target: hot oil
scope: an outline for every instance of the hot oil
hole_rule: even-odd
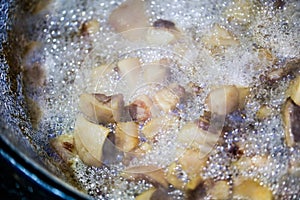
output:
[[[224,135],[226,145],[230,145],[238,141],[247,141],[245,154],[252,155],[265,155],[270,154],[272,162],[264,169],[238,172],[245,176],[257,179],[263,184],[270,186],[275,194],[279,194],[287,188],[281,180],[290,180],[283,176],[287,171],[290,157],[296,159],[297,150],[291,151],[286,148],[283,142],[284,135],[280,113],[280,108],[285,98],[284,93],[289,81],[282,81],[277,88],[266,88],[257,77],[269,69],[270,65],[260,61],[256,45],[270,50],[281,61],[293,58],[299,58],[299,25],[296,18],[297,2],[289,1],[283,9],[274,9],[271,2],[256,2],[259,6],[255,16],[251,16],[251,23],[237,22],[228,22],[222,13],[232,2],[190,1],[146,1],[147,13],[150,17],[150,23],[160,18],[172,21],[186,35],[181,44],[183,48],[187,49],[183,55],[178,54],[173,45],[166,45],[162,47],[152,47],[142,44],[132,44],[112,31],[107,22],[110,12],[123,2],[91,1],[79,1],[63,3],[54,0],[49,9],[35,28],[35,34],[44,45],[43,54],[43,62],[47,76],[46,85],[38,94],[33,94],[43,110],[43,116],[37,136],[42,142],[61,134],[71,132],[74,128],[75,118],[78,113],[78,103],[79,95],[84,92],[94,92],[95,88],[89,85],[89,76],[92,69],[104,64],[114,65],[121,59],[131,57],[139,57],[143,64],[163,58],[172,60],[171,77],[166,81],[158,85],[143,85],[141,78],[135,91],[128,91],[115,70],[111,69],[99,82],[96,89],[100,93],[110,94],[122,93],[127,104],[140,94],[151,94],[174,81],[187,88],[191,81],[204,89],[197,97],[189,98],[186,104],[178,105],[181,119],[178,123],[180,127],[188,121],[194,120],[203,114],[205,107],[205,99],[210,89],[219,85],[235,85],[253,88],[247,104],[242,127]],[[124,168],[123,164],[116,164],[109,167],[98,168],[85,166],[78,158],[73,165],[76,178],[81,185],[87,190],[88,194],[98,199],[134,199],[135,195],[151,187],[146,181],[130,182],[121,177],[120,173]],[[176,141],[177,128],[168,130],[161,137],[151,153],[143,158],[133,160],[130,165],[147,164],[156,164],[161,167],[165,167],[175,159]],[[201,39],[215,24],[219,24],[233,32],[240,41],[241,45],[237,47],[230,47],[218,54],[212,54],[205,46]],[[227,180],[235,175],[235,170],[230,167],[232,159],[224,150],[224,146],[220,145],[211,153],[210,160],[202,176],[219,180]],[[277,109],[273,118],[260,122],[254,121],[255,115],[262,102],[273,106]],[[100,24],[100,31],[88,37],[80,34],[81,24],[92,19],[97,19]],[[182,199],[184,194],[178,190],[171,192],[174,198]],[[292,192],[299,195],[300,191],[299,185]]]

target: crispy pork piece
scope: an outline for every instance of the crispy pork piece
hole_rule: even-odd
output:
[[[119,94],[114,95],[110,96],[107,96],[103,94],[89,94],[85,93],[80,96],[80,98],[79,107],[81,112],[90,120],[96,123],[100,123],[104,124],[108,123],[112,123],[120,121],[122,113],[123,113],[124,107],[123,95]]]
[[[75,123],[74,136],[74,140],[76,149],[81,160],[86,164],[90,166],[94,166],[99,167],[102,165],[102,149],[105,141],[110,131],[109,129],[101,125],[95,124],[85,119],[82,115],[78,116]]]

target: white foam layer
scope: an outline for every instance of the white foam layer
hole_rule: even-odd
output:
[[[281,61],[292,58],[299,58],[299,26],[296,1],[287,1],[285,9],[274,11],[267,2],[252,18],[251,24],[243,25],[227,22],[222,13],[231,2],[205,0],[201,1],[175,1],[171,0],[161,1],[157,0],[147,1],[147,12],[149,16],[149,21],[153,22],[157,19],[166,19],[174,22],[186,35],[182,42],[182,47],[187,49],[186,54],[182,56],[175,51],[172,45],[161,48],[127,43],[108,26],[109,13],[121,3],[113,1],[77,1],[54,1],[50,10],[43,20],[36,22],[41,26],[36,26],[34,34],[44,45],[44,64],[47,75],[47,84],[44,88],[42,94],[36,97],[43,110],[43,118],[39,129],[44,132],[41,140],[48,141],[49,137],[72,131],[75,117],[78,112],[77,104],[79,95],[84,91],[93,92],[88,83],[89,72],[92,68],[105,64],[116,64],[119,60],[129,57],[139,57],[142,63],[153,61],[163,58],[168,58],[173,61],[171,78],[165,84],[176,82],[183,86],[187,86],[190,81],[204,88],[203,92],[199,97],[191,99],[183,107],[182,122],[196,119],[203,114],[205,106],[205,98],[211,87],[219,85],[234,85],[252,87],[256,94],[251,97],[249,103],[246,107],[246,118],[244,122],[244,132],[236,135],[232,133],[236,140],[249,141],[245,154],[274,154],[273,159],[268,169],[262,169],[256,172],[243,172],[246,176],[258,178],[265,184],[271,186],[276,193],[280,193],[277,183],[286,170],[288,157],[282,140],[283,136],[282,123],[280,117],[275,117],[266,122],[258,123],[252,121],[259,106],[263,103],[279,108],[284,100],[284,92],[287,86],[287,82],[282,82],[275,88],[264,88],[257,77],[269,68],[265,62],[261,62],[254,46],[258,46],[268,49]],[[129,183],[118,175],[119,171],[125,166],[119,165],[111,168],[114,170],[90,168],[82,165],[79,160],[75,175],[81,185],[85,187],[89,194],[99,199],[133,199],[135,194],[152,186],[144,182]],[[226,49],[224,53],[218,55],[210,53],[202,41],[202,37],[209,32],[216,22],[232,32],[240,40],[241,46]],[[156,163],[160,166],[164,167],[174,160],[172,156],[174,139],[171,134],[166,134],[155,147],[153,152],[140,160],[134,160],[131,164],[143,164]],[[220,146],[213,153],[204,175],[216,179],[226,179],[234,173],[229,167],[231,160]],[[123,93],[127,103],[134,98],[125,85],[121,82],[117,73],[113,70],[98,83],[97,91],[107,94]],[[100,32],[88,38],[78,34],[81,24],[89,19],[97,19],[100,24]],[[134,95],[145,93],[150,94],[159,89],[161,85],[156,88],[139,88]],[[228,146],[234,140],[228,136]],[[300,191],[298,186],[294,192]],[[174,192],[178,196],[183,194]]]

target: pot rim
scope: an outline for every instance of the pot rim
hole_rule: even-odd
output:
[[[7,134],[12,134],[10,130],[6,128],[1,125],[0,144],[0,156],[2,157],[19,172],[36,184],[50,193],[62,199],[66,199],[70,200],[74,199],[93,199],[89,196],[81,192],[72,186],[66,183],[45,169],[31,158],[16,149],[5,136],[4,131]]]

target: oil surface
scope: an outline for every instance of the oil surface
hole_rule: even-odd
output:
[[[35,25],[32,34],[32,38],[37,38],[43,45],[43,49],[30,59],[41,58],[46,75],[46,86],[32,95],[42,108],[43,115],[39,128],[40,132],[35,136],[41,141],[45,141],[58,135],[71,132],[74,127],[75,118],[78,112],[78,96],[84,92],[97,92],[109,95],[119,93],[124,94],[125,102],[130,102],[136,96],[140,94],[150,94],[172,82],[176,82],[183,86],[187,86],[190,81],[202,87],[203,91],[199,96],[188,99],[186,104],[180,106],[180,126],[188,121],[196,119],[203,114],[205,107],[205,99],[211,88],[220,85],[235,85],[251,88],[251,94],[247,102],[244,113],[237,113],[230,116],[235,119],[225,122],[235,128],[224,135],[225,144],[217,146],[212,152],[203,176],[217,180],[228,180],[237,173],[231,165],[234,159],[225,151],[225,145],[229,146],[238,141],[246,143],[245,150],[245,155],[268,155],[271,161],[265,168],[253,169],[237,172],[244,176],[253,178],[270,187],[277,198],[284,197],[288,199],[298,199],[300,194],[299,177],[287,174],[290,160],[300,160],[300,148],[287,148],[284,143],[284,135],[280,109],[285,100],[285,93],[289,80],[279,82],[276,87],[265,85],[258,77],[272,68],[281,68],[285,61],[300,57],[299,27],[299,2],[290,0],[286,2],[283,8],[276,8],[274,1],[255,1],[251,11],[244,21],[228,21],[224,14],[227,7],[231,5],[232,1],[213,1],[209,0],[197,1],[175,1],[171,0],[161,1],[157,0],[146,1],[147,11],[150,23],[160,19],[166,19],[175,23],[177,28],[186,35],[181,41],[181,48],[186,50],[184,55],[180,55],[175,49],[174,45],[154,46],[130,43],[112,30],[107,21],[111,11],[120,5],[123,1],[58,1],[54,0],[47,10],[36,16]],[[169,80],[159,85],[143,85],[141,81],[134,92],[127,91],[125,86],[113,69],[99,81],[96,88],[89,84],[89,75],[92,69],[104,64],[116,64],[119,60],[129,57],[139,57],[142,63],[146,63],[164,58],[172,59],[172,74]],[[116,164],[106,168],[87,167],[78,160],[74,165],[76,179],[87,190],[88,194],[98,199],[133,199],[139,193],[149,188],[151,184],[141,181],[136,183],[125,180],[118,174],[125,167],[121,164]],[[174,139],[178,130],[170,129],[171,134],[163,134],[151,153],[139,160],[133,160],[131,165],[146,164],[154,163],[163,168],[175,159],[173,155],[175,151]],[[240,41],[241,45],[227,49],[221,54],[212,55],[201,41],[202,37],[208,33],[215,24],[219,24],[232,32]],[[100,24],[100,31],[88,37],[79,34],[82,23],[92,19],[97,19]],[[262,121],[255,121],[255,115],[262,104],[269,105],[275,109],[272,117]],[[277,64],[270,66],[267,62],[260,59],[256,46],[270,50],[278,60]],[[184,194],[178,190],[174,190],[170,194],[173,198],[184,199]]]

